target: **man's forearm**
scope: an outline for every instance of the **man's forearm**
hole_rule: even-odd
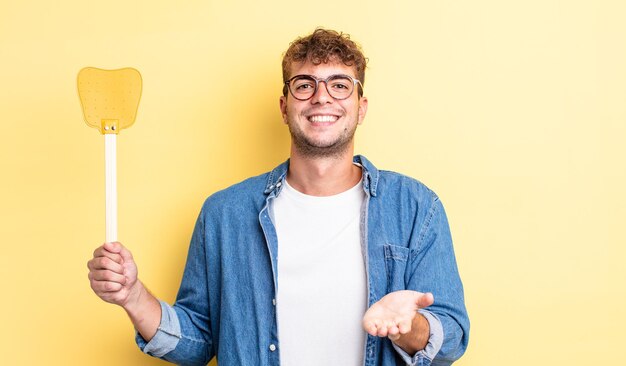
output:
[[[123,306],[136,329],[146,341],[150,341],[153,338],[157,331],[161,321],[161,306],[157,298],[150,293],[140,281],[137,281],[132,300]]]
[[[430,326],[428,321],[421,313],[416,313],[411,326],[411,331],[405,334],[401,335],[399,339],[393,342],[397,345],[409,355],[413,355],[417,352],[424,349],[428,343],[430,332]]]

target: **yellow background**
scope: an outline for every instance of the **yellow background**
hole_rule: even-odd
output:
[[[0,91],[1,141],[0,220],[1,255],[0,364],[12,365],[162,365],[137,351],[133,341],[133,330],[123,310],[100,301],[89,289],[86,262],[104,237],[104,151],[102,135],[84,124],[74,79],[84,65],[105,68],[135,67],[143,73],[144,89],[136,124],[118,138],[119,238],[134,252],[143,281],[160,297],[171,302],[175,298],[194,221],[204,198],[217,190],[273,167],[288,156],[289,137],[279,115],[278,100],[281,89],[280,57],[290,41],[320,25],[345,31],[361,44],[370,60],[364,91],[371,101],[368,116],[357,134],[357,149],[380,167],[399,171],[420,179],[440,194],[448,211],[472,325],[470,348],[458,366],[621,364],[626,324],[625,246],[626,200],[626,7],[622,1],[325,1],[309,2],[279,1],[3,1],[0,5]]]

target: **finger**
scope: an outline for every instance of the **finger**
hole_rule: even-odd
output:
[[[432,305],[434,302],[434,297],[432,293],[426,293],[421,296],[418,299],[416,303],[419,309],[420,308],[425,308]]]
[[[397,341],[400,337],[402,335],[398,334],[390,334],[389,333],[388,338],[393,341]]]
[[[106,292],[97,294],[100,298],[107,302],[114,304],[122,305],[125,301],[127,293],[126,295],[123,291],[117,291],[115,292]]]
[[[94,258],[99,257],[107,257],[113,260],[118,263],[122,264],[123,263],[123,259],[122,258],[119,254],[112,252],[108,250],[103,246],[101,246],[94,251],[93,256]]]
[[[88,277],[93,280],[98,281],[105,281],[118,283],[124,285],[126,282],[126,277],[120,274],[107,270],[94,270],[89,273]]]
[[[119,254],[124,262],[131,262],[133,261],[133,257],[131,252],[120,244],[121,250],[120,248]]]
[[[388,336],[399,336],[399,329],[397,325],[393,325],[388,328]]]
[[[115,292],[119,291],[123,289],[123,287],[120,283],[108,281],[98,281],[92,280],[91,282],[91,286],[94,291],[97,294]]]
[[[369,320],[365,320],[363,326],[365,331],[369,334],[373,336],[375,336],[377,335],[378,325],[378,321],[374,320],[374,321]]]
[[[111,270],[118,273],[123,273],[124,269],[122,265],[107,257],[98,257],[96,258],[92,258],[88,263],[88,268],[91,270]]]
[[[107,242],[103,244],[103,248],[113,253],[118,253],[124,248],[122,244],[118,242]]]
[[[410,332],[412,327],[412,326],[411,322],[399,322],[398,325],[399,333],[402,334],[406,334]]]
[[[367,323],[369,324],[364,325],[364,330],[369,334],[373,336],[375,336],[377,332],[377,328],[375,324],[371,323]]]
[[[382,325],[378,327],[378,331],[377,335],[380,337],[386,337],[389,333],[389,329],[393,326],[389,321],[385,321]]]
[[[99,270],[108,270],[112,271],[116,273],[123,274],[124,272],[124,267],[120,264],[114,261],[107,257],[100,257],[91,259],[88,263],[88,267],[90,271]]]
[[[388,330],[386,326],[382,326],[378,328],[377,336],[380,337],[386,337],[388,334]]]

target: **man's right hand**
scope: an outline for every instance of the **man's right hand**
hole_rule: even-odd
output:
[[[137,267],[133,259],[131,252],[118,242],[105,243],[94,251],[92,259],[88,261],[89,274],[88,275],[92,289],[100,298],[107,302],[119,305],[125,308],[130,302],[138,300],[141,285],[137,278]]]
[[[137,267],[129,250],[116,241],[111,243],[105,243],[94,251],[93,258],[88,261],[89,274],[88,275],[92,289],[100,298],[107,302],[122,306],[126,311],[135,327],[147,342],[156,334],[161,318],[161,306],[159,302],[143,285],[137,278]]]

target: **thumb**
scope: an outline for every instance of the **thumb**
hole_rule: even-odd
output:
[[[124,261],[125,262],[131,262],[133,261],[133,257],[131,252],[126,248],[120,244],[121,249],[119,253],[120,255]]]
[[[105,250],[106,250],[112,253],[119,254],[121,249],[124,247],[118,242],[105,242],[103,246]]]
[[[424,308],[425,308],[433,304],[434,302],[434,297],[432,293],[426,293],[424,294],[418,298],[416,303],[419,309]]]
[[[117,242],[108,242],[104,244],[104,248],[108,251],[120,255],[124,261],[128,261],[133,259],[131,252],[122,245],[121,243]]]

